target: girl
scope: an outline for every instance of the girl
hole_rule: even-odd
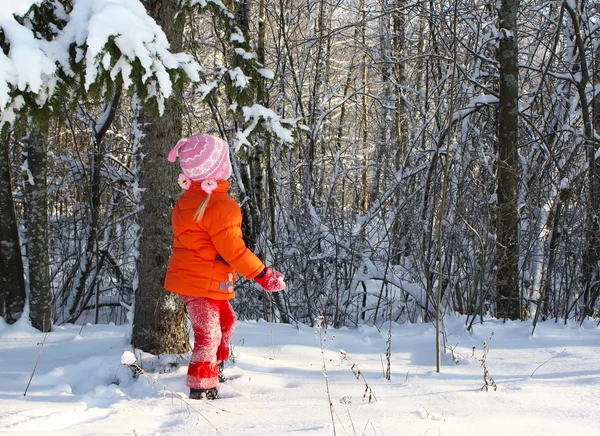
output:
[[[179,176],[178,183],[185,191],[174,206],[172,217],[174,242],[164,286],[167,290],[179,294],[186,306],[194,332],[194,347],[188,371],[187,382],[191,399],[218,399],[219,364],[229,358],[229,343],[233,333],[236,317],[229,300],[235,297],[234,286],[237,271],[248,279],[253,279],[269,292],[284,290],[284,275],[265,266],[258,257],[247,248],[243,240],[241,231],[242,215],[239,205],[228,195],[230,185],[227,179],[232,175],[228,144],[220,138],[206,134],[200,134],[179,141],[168,155],[168,160],[174,162],[178,155],[183,174]]]

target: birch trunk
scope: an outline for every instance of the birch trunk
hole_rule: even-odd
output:
[[[25,148],[27,153],[26,166],[28,173],[25,182],[27,239],[27,254],[29,269],[29,295],[30,317],[32,326],[44,332],[52,331],[52,297],[50,285],[48,241],[47,179],[47,146],[46,139],[38,127],[34,127],[30,134]]]

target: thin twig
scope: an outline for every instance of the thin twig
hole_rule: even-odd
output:
[[[333,406],[329,385],[329,381],[327,372],[326,361],[324,351],[324,346],[327,339],[327,333],[326,326],[324,326],[325,321],[324,316],[321,315],[317,320],[318,337],[320,348],[321,355],[322,359],[322,369],[325,380],[326,390],[329,406],[332,423],[332,427],[334,436],[337,435],[336,431],[334,415],[335,412]],[[315,331],[315,336],[317,336],[317,331]]]
[[[490,387],[495,391],[497,390],[497,386],[494,379],[490,373],[487,367],[487,356],[489,352],[489,345],[488,341],[483,341],[483,351],[481,359],[477,359],[483,369],[483,377],[484,383],[481,389],[482,390],[488,391]],[[489,342],[494,338],[495,332],[491,332],[491,337],[490,335]],[[474,345],[472,348],[472,356],[474,356],[475,351],[476,347]]]
[[[24,395],[25,397],[26,395],[32,380],[37,367],[41,357],[42,350],[46,340],[51,332],[46,332],[43,339],[41,343],[40,349],[30,378],[25,390]]]
[[[559,356],[566,351],[566,348],[559,353],[553,356],[541,364],[531,373],[530,378],[532,378],[536,371],[551,360]]]
[[[272,318],[270,324],[269,322],[270,330],[270,335],[271,345],[273,356],[271,360],[275,360],[275,347],[273,330],[274,316],[273,300],[273,296],[270,292],[269,296],[271,315]]]
[[[365,391],[363,395],[363,400],[368,397],[368,401],[370,404],[373,399],[377,403],[377,399],[374,394],[362,372],[360,370],[357,365],[348,355],[344,350],[340,350],[343,360],[347,360],[351,365],[351,370],[356,378],[358,380],[362,379],[365,385]]]

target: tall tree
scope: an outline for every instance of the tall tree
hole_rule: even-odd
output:
[[[587,87],[590,80],[590,73],[586,53],[586,38],[580,10],[584,6],[565,1],[564,5],[572,21],[572,30],[573,48],[577,53],[573,74],[576,79],[575,84],[580,102],[586,153],[588,161],[588,169],[587,173],[589,186],[587,212],[588,216],[586,230],[586,248],[583,266],[583,275],[585,283],[585,288],[583,294],[583,314],[589,316],[593,314],[596,302],[600,294],[598,263],[600,256],[600,159],[598,159],[594,118],[593,110],[596,98],[590,103],[587,94]],[[592,105],[592,113],[590,113],[590,105]]]
[[[518,107],[519,95],[519,80],[517,18],[519,7],[519,0],[501,0],[498,8],[499,18],[499,35],[500,41],[498,50],[499,74],[498,139],[497,178],[498,216],[497,225],[497,271],[498,315],[506,319],[518,319],[520,315],[519,274],[519,258],[518,213],[517,206],[519,182],[518,140],[519,111]]]
[[[596,305],[596,301],[600,298],[600,287],[597,283],[593,288],[588,287],[588,291],[585,297],[585,311],[584,315],[592,316]],[[592,103],[592,122],[594,124],[585,130],[589,133],[595,132],[596,136],[600,130],[600,93],[596,93],[593,98]],[[594,52],[595,60],[593,67],[593,78],[592,76],[593,89],[597,89],[600,85],[600,45],[596,44],[595,53]],[[597,234],[600,233],[600,227],[597,225],[592,229],[597,232],[593,242],[599,244],[594,247],[590,247],[587,249],[596,249],[600,252],[600,238]],[[600,161],[594,153],[594,174],[596,179],[600,178]],[[600,197],[600,188],[595,191],[596,196]],[[592,150],[595,148],[591,143],[588,147]],[[592,138],[590,135],[588,142],[592,143]],[[600,206],[600,201],[596,200],[596,205]],[[597,214],[600,207],[594,211]],[[598,273],[596,271],[596,278]]]
[[[182,123],[182,103],[178,94],[167,100],[163,115],[156,120],[150,110],[142,110],[138,121],[143,135],[140,153],[139,166],[141,170],[139,184],[143,191],[139,216],[141,231],[139,242],[138,279],[138,286],[135,292],[135,308],[132,341],[133,346],[153,354],[173,354],[184,353],[190,350],[188,327],[184,304],[176,294],[166,291],[163,286],[168,264],[173,239],[171,227],[171,214],[172,206],[180,193],[176,180],[178,168],[167,161],[167,154],[181,137]],[[184,14],[180,14],[179,0],[149,0],[144,2],[149,13],[162,28],[170,42],[171,49],[180,50],[182,46],[182,39],[184,24]]]
[[[13,323],[19,319],[23,311],[26,298],[23,263],[21,257],[21,247],[12,194],[9,149],[9,135],[5,135],[5,138],[0,145],[0,198],[4,199],[0,203],[0,248],[0,316],[5,316],[8,323]]]
[[[239,68],[244,75],[250,79],[248,85],[242,87],[226,77],[228,101],[232,104],[239,104],[248,107],[256,102],[268,107],[268,95],[264,81],[255,72],[256,66],[254,60],[248,63],[251,51],[251,10],[252,2],[248,0],[226,2],[233,14],[234,19],[229,19],[222,9],[217,11],[217,15],[226,30],[225,35],[240,31],[240,38],[227,38],[231,47],[224,48],[230,57],[226,62],[230,63],[232,69]],[[242,205],[244,238],[250,249],[256,250],[260,235],[264,227],[265,196],[263,187],[265,164],[264,154],[269,139],[261,136],[256,141],[256,147],[244,148],[239,160],[242,183],[241,189],[246,199]],[[264,62],[265,46],[264,23],[260,17],[259,22],[259,33],[256,38],[257,44],[257,62]],[[235,132],[244,131],[244,113],[239,109],[234,115]],[[259,15],[264,12],[264,2],[259,2]]]
[[[54,15],[54,6],[47,2],[36,2],[25,0],[19,4],[3,5],[5,17],[13,17],[3,19],[0,25],[0,62],[3,66],[0,72],[0,129],[5,133],[9,130],[7,124],[14,123],[17,118],[16,113],[43,112],[39,108],[44,106],[51,92],[44,77],[53,76],[56,67],[52,61],[38,46],[41,39],[50,40],[65,22]],[[31,257],[28,261],[30,318],[33,326],[43,331],[51,331],[52,323],[48,244],[47,237],[47,198],[46,181],[47,143],[35,121],[25,145],[27,174],[25,188],[27,251]],[[18,226],[15,214],[11,182],[9,152],[9,141],[3,144],[0,168],[1,176],[0,201],[2,205],[2,246],[0,250],[1,267],[0,293],[6,296],[6,313],[8,322],[14,322],[24,310],[25,294],[24,267],[20,249]],[[39,98],[30,98],[37,93]]]
[[[389,127],[389,136],[390,150],[393,154],[394,160],[392,167],[394,173],[400,171],[403,166],[406,155],[410,129],[407,110],[402,88],[407,83],[406,70],[406,39],[405,35],[406,17],[400,10],[404,5],[404,0],[389,0],[389,24],[391,33],[390,50],[391,57],[395,61],[390,65],[385,67],[383,80],[386,85],[385,92],[388,95],[386,99],[394,106],[394,110],[385,110],[385,119],[391,118],[391,121],[386,123],[386,127]],[[394,237],[392,241],[392,247],[393,263],[399,264],[404,243],[402,231],[404,216],[397,211],[392,224],[392,233]],[[396,201],[398,205],[402,202],[398,195]]]
[[[30,256],[29,269],[31,292],[30,298],[32,323],[43,330],[50,329],[52,322],[47,232],[48,228],[46,179],[47,144],[38,126],[45,125],[56,115],[58,107],[69,110],[77,100],[101,102],[112,95],[111,90],[117,88],[117,97],[121,82],[128,88],[135,88],[140,99],[156,101],[160,110],[164,109],[163,102],[172,92],[171,72],[181,69],[193,80],[198,80],[197,65],[184,54],[174,55],[170,53],[164,32],[145,12],[137,0],[117,4],[113,2],[71,2],[67,0],[25,0],[4,6],[0,23],[0,86],[0,127],[32,119],[34,127],[27,141],[27,163],[29,167],[26,189],[28,248]],[[95,132],[98,143],[114,113],[110,109],[96,124]],[[10,186],[4,183],[0,192],[0,202],[10,205]],[[16,224],[8,220],[6,224],[15,224],[9,232],[12,238],[7,245],[13,247]],[[136,33],[122,24],[137,22]],[[3,261],[9,258],[2,251]],[[99,26],[99,22],[113,25]]]
[[[47,141],[40,127],[34,126],[25,142],[26,159],[24,165],[27,171],[27,175],[25,179],[27,236],[27,253],[29,269],[29,295],[30,317],[32,326],[44,332],[51,331],[53,322],[52,311],[52,295],[50,287],[48,240],[47,176]]]

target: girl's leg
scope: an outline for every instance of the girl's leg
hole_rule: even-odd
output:
[[[206,389],[218,387],[218,373],[217,350],[221,342],[221,338],[222,334],[220,324],[219,302],[211,299],[199,297],[182,296],[181,297],[187,307],[188,313],[194,332],[194,346],[189,367],[188,366],[187,386],[194,389]]]
[[[234,331],[236,320],[236,315],[229,301],[227,300],[219,301],[220,326],[222,334],[220,344],[217,351],[217,361],[222,362],[228,360],[230,351],[229,347]]]

